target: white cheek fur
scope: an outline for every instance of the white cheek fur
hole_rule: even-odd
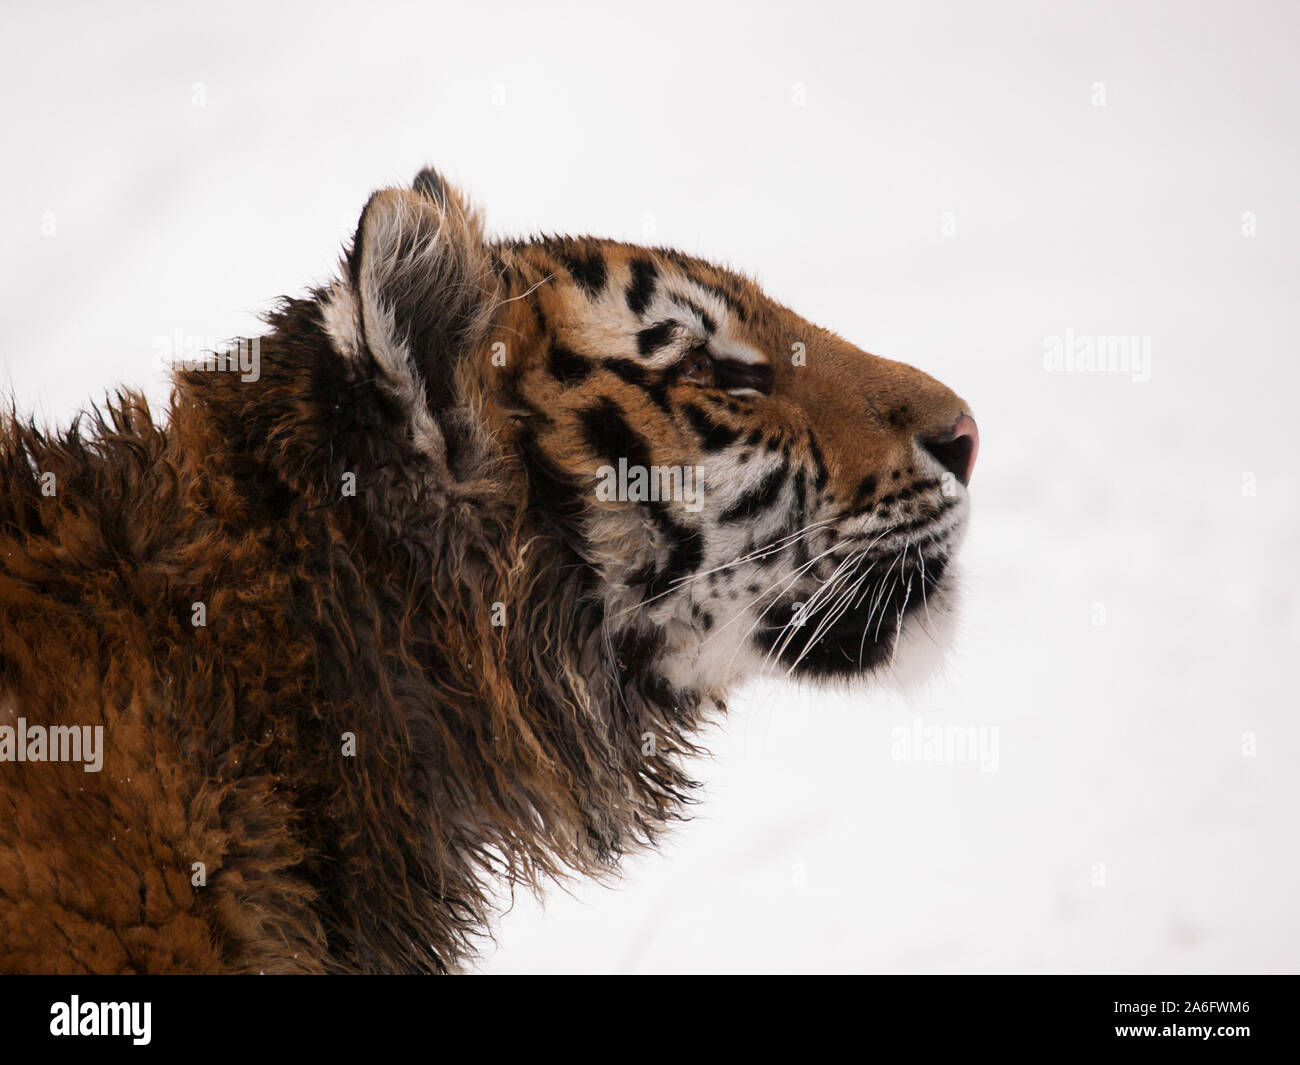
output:
[[[929,594],[925,607],[906,616],[896,641],[891,664],[877,674],[878,681],[888,689],[907,696],[915,696],[942,675],[951,649],[958,638],[963,597],[960,568],[956,562],[950,562],[939,588]]]

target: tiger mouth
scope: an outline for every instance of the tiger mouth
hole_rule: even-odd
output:
[[[905,620],[916,616],[924,627],[932,611],[940,610],[951,556],[949,550],[927,551],[910,542],[899,551],[862,556],[854,565],[840,565],[833,574],[802,594],[786,593],[755,630],[754,639],[764,655],[764,666],[792,676],[803,675],[828,678],[861,676],[891,664]]]

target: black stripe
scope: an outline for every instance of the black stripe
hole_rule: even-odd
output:
[[[692,426],[701,437],[705,451],[717,451],[727,447],[736,441],[742,430],[729,427],[712,421],[702,409],[692,404],[683,404],[683,410]]]
[[[648,356],[668,342],[672,335],[677,323],[671,319],[658,322],[637,332],[637,343],[639,355]]]
[[[729,523],[753,516],[773,506],[783,488],[787,474],[787,468],[783,466],[768,472],[758,485],[744,494],[731,505],[719,518],[720,523]]]
[[[824,488],[829,476],[821,451],[811,430],[808,431],[808,442],[815,469],[814,488],[818,491]]]
[[[639,465],[648,470],[652,465],[649,448],[644,439],[631,428],[618,404],[608,397],[602,397],[595,405],[581,411],[580,416],[586,441],[597,456],[616,467],[620,458],[626,458],[629,465]]]
[[[803,528],[806,524],[807,506],[807,482],[805,470],[801,467],[797,472],[794,482],[794,508],[791,521],[796,530]],[[801,545],[806,538],[801,538]]]
[[[641,365],[626,359],[611,359],[602,364],[604,368],[614,373],[627,383],[642,390],[665,412],[670,412],[670,406],[666,381],[662,374],[653,373]]]
[[[705,282],[697,282],[704,288],[712,293],[724,302],[729,309],[734,313],[741,323],[747,323],[749,316],[747,309],[735,296],[716,285]]]
[[[707,333],[711,335],[717,331],[716,320],[702,307],[695,301],[685,296],[674,294],[672,298],[676,302],[694,312],[700,319]]]
[[[567,385],[584,380],[591,374],[593,367],[589,362],[564,345],[555,342],[550,349],[548,367],[551,374],[557,381]]]
[[[654,264],[646,260],[634,259],[630,263],[631,281],[626,291],[626,298],[629,309],[638,316],[644,313],[654,295],[658,272]]]
[[[653,465],[647,444],[629,425],[620,407],[606,396],[595,405],[581,412],[580,416],[587,441],[596,453],[615,466],[620,457],[625,457],[630,465],[637,465],[649,471]],[[698,533],[677,523],[671,516],[667,504],[662,501],[642,503],[670,545],[668,558],[664,566],[646,586],[646,599],[652,598],[672,590],[676,581],[696,571],[703,561],[703,547]]]
[[[528,509],[556,531],[563,562],[580,571],[581,588],[585,589],[594,583],[595,575],[587,562],[588,546],[583,533],[583,520],[586,510],[583,491],[575,480],[550,461],[538,440],[535,426],[531,421],[524,424],[520,439],[520,456],[527,477]]]
[[[733,360],[717,359],[715,363],[717,367],[722,387],[730,389],[741,388],[751,388],[764,394],[770,394],[773,389],[774,375],[771,365],[746,363]]]
[[[674,541],[666,565],[649,584],[646,590],[647,599],[663,594],[673,589],[677,581],[694,573],[703,562],[703,548],[698,533],[676,524],[665,513],[664,504],[660,503],[653,511],[659,519],[658,523]]]
[[[556,251],[555,255],[578,284],[593,298],[599,296],[607,283],[607,267],[603,257],[598,251],[587,254],[565,251]]]
[[[735,294],[720,285],[700,279],[695,272],[695,263],[685,254],[673,249],[659,249],[659,254],[673,262],[690,281],[714,295],[725,303],[729,310],[743,323],[748,321],[749,315],[747,310]]]

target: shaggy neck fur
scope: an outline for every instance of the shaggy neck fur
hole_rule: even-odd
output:
[[[436,412],[433,428],[413,422],[409,405],[417,400],[363,348],[342,356],[326,329],[330,294],[287,303],[271,318],[272,333],[261,344],[261,380],[252,386],[228,375],[190,372],[181,382],[172,422],[183,435],[208,438],[200,481],[228,487],[220,502],[232,521],[266,531],[277,571],[294,573],[295,605],[246,647],[260,669],[274,668],[262,645],[303,649],[280,690],[292,697],[245,708],[232,724],[251,740],[289,714],[317,743],[268,753],[267,772],[312,784],[299,818],[311,883],[319,894],[327,967],[416,971],[453,969],[485,925],[498,879],[531,884],[569,870],[597,873],[676,816],[692,785],[677,764],[702,711],[700,694],[665,689],[649,670],[657,634],[608,623],[590,563],[576,555],[566,526],[580,505],[574,486],[536,459],[526,467],[486,436],[465,431],[496,415],[480,406],[450,405]],[[319,793],[321,758],[337,766],[336,784]],[[345,732],[356,736],[355,757],[339,756]],[[429,453],[439,437],[459,442],[444,453]],[[526,421],[506,439],[527,437]]]

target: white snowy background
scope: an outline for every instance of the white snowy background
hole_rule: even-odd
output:
[[[270,299],[326,277],[369,192],[433,163],[471,190],[497,232],[566,231],[672,245],[752,271],[773,296],[870,351],[919,365],[969,399],[981,428],[962,635],[942,679],[921,692],[836,694],[756,682],[710,736],[704,802],[660,852],[628,861],[622,884],[518,898],[481,965],[483,972],[900,971],[1294,971],[1300,967],[1297,647],[1300,643],[1297,316],[1300,287],[1299,10],[1291,3],[667,3],[635,5],[495,2],[488,4],[7,4],[0,21],[0,389],[56,423],[119,382],[167,391],[153,358],[158,339],[248,336]],[[1151,375],[1046,372],[1044,346],[1064,334],[1150,337]],[[997,763],[900,761],[894,732],[921,723],[996,734]]]

